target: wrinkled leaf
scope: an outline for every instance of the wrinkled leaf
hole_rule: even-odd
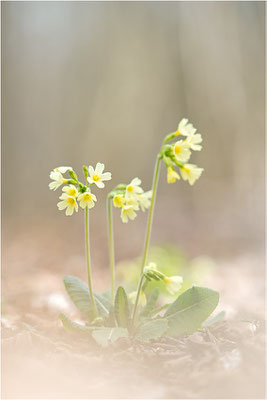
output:
[[[167,318],[169,325],[168,334],[175,337],[185,334],[190,334],[197,330],[201,325],[209,316],[213,312],[217,305],[219,300],[219,293],[210,289],[194,286],[183,293],[170,305],[166,312],[164,317]]]
[[[150,340],[160,338],[167,331],[168,327],[168,323],[167,319],[163,318],[159,318],[161,319],[150,320],[152,321],[147,322],[140,326],[138,331],[136,335],[136,339],[143,342],[149,342]]]
[[[93,317],[92,310],[91,301],[88,286],[82,281],[79,278],[71,276],[66,276],[63,281],[67,292],[73,302],[80,312],[90,319]],[[105,317],[109,316],[109,310],[112,304],[105,297],[99,294],[94,293],[95,302],[100,316]]]
[[[128,337],[128,333],[127,329],[120,327],[117,327],[113,328],[102,328],[93,331],[92,335],[96,342],[101,345],[101,346],[106,347],[111,343],[113,343],[120,338],[127,337]]]
[[[127,295],[123,287],[119,287],[116,294],[115,299],[115,315],[118,325],[125,328],[128,327],[130,315],[128,302]]]

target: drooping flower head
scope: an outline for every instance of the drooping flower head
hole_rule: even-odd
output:
[[[167,183],[173,183],[180,179],[178,172],[174,169],[178,167],[182,176],[183,180],[188,181],[190,185],[193,185],[200,176],[204,169],[188,163],[189,160],[193,151],[200,151],[202,148],[202,138],[201,134],[197,132],[196,128],[185,118],[183,118],[178,125],[177,131],[169,134],[164,140],[160,154],[167,168]],[[184,139],[180,139],[174,143],[170,144],[166,143],[178,136],[184,136]]]

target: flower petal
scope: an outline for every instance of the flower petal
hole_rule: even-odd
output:
[[[101,175],[103,171],[105,166],[104,165],[103,163],[98,162],[96,165],[95,172],[96,174]]]

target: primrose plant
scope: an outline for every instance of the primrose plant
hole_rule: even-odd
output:
[[[89,235],[89,212],[96,204],[97,198],[91,189],[101,189],[105,187],[105,181],[111,180],[111,172],[104,172],[104,164],[97,162],[95,169],[91,166],[83,166],[83,183],[79,180],[77,175],[71,167],[57,167],[50,174],[51,182],[48,188],[55,190],[62,186],[62,192],[57,205],[59,210],[65,210],[66,216],[70,216],[81,207],[85,215],[85,230],[86,258],[88,285],[76,277],[68,276],[64,278],[65,288],[71,299],[85,319],[85,324],[78,324],[64,314],[60,314],[60,318],[66,330],[71,331],[79,331],[90,334],[103,347],[121,338],[145,342],[165,336],[171,336],[176,337],[181,335],[190,334],[209,323],[207,319],[217,306],[220,295],[215,291],[207,288],[193,286],[178,296],[184,279],[180,276],[167,276],[162,273],[155,263],[147,261],[160,168],[162,161],[167,168],[167,183],[171,184],[182,178],[192,186],[203,172],[202,168],[188,162],[193,151],[201,151],[202,136],[187,119],[182,119],[179,124],[177,130],[167,135],[164,139],[157,156],[151,190],[145,191],[141,186],[141,180],[135,176],[128,184],[118,184],[107,196],[109,249],[111,284],[111,289],[102,294],[93,291]],[[138,285],[135,291],[127,294],[122,285],[117,288],[115,276],[115,260],[113,226],[113,208],[119,208],[121,220],[125,223],[136,218],[138,211],[148,211],[148,219]],[[175,300],[171,303],[165,304],[158,304],[159,293],[157,289],[147,297],[146,289],[151,281],[162,281],[171,295],[176,296]]]

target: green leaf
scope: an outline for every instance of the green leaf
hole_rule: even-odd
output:
[[[142,317],[146,317],[150,316],[157,302],[159,295],[159,290],[156,288],[153,292],[148,298],[147,303],[143,310],[141,311],[140,316]]]
[[[67,292],[75,305],[80,312],[90,319],[93,317],[91,302],[88,286],[82,281],[79,278],[71,276],[66,276],[63,281]],[[106,317],[109,315],[109,311],[111,307],[111,303],[105,298],[102,295],[94,293],[95,302],[99,313],[102,317]]]
[[[201,325],[204,327],[208,327],[224,319],[226,313],[224,312],[226,311],[222,311],[220,312],[214,316],[210,318]]]
[[[116,294],[115,299],[115,315],[118,325],[122,327],[126,328],[128,327],[130,315],[128,302],[127,295],[123,287],[119,287]]]
[[[90,333],[96,328],[94,327],[90,327],[84,326],[73,321],[63,313],[62,312],[59,316],[60,319],[65,329],[70,332],[78,331],[82,332],[86,332]]]
[[[163,318],[159,318],[161,319],[150,320],[152,321],[147,322],[139,327],[139,329],[135,337],[138,340],[144,342],[149,342],[150,340],[160,338],[167,331],[168,327],[168,323],[167,319]]]
[[[171,336],[178,336],[186,334],[190,334],[197,330],[201,325],[215,309],[219,300],[219,293],[210,289],[194,286],[183,293],[169,306],[164,316],[168,321],[169,325],[168,334]]]
[[[113,328],[103,328],[96,330],[93,331],[92,335],[96,342],[101,345],[101,346],[106,347],[111,343],[113,343],[120,338],[124,337],[128,337],[128,333],[127,329],[119,327],[115,327]]]

